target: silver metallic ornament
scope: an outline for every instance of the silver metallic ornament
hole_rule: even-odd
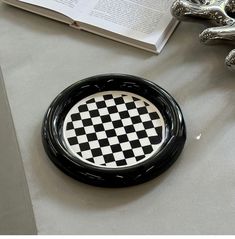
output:
[[[231,16],[235,15],[235,0],[176,0],[173,4],[171,8],[172,15],[178,19],[184,21],[196,21],[213,26],[203,31],[200,35],[200,41],[206,44],[217,43],[222,42],[226,42],[230,41],[235,43],[235,19]],[[231,69],[235,70],[235,50],[232,50],[226,58],[225,62],[227,66]]]

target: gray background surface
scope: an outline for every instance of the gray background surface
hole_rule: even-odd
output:
[[[4,84],[0,69],[0,142],[0,161],[1,165],[0,170],[0,235],[7,234],[36,234],[36,227],[32,207],[22,161],[20,154],[13,123],[8,102],[6,95]]]
[[[39,234],[234,234],[235,208],[235,150],[234,146],[235,140],[235,73],[229,72],[224,66],[224,59],[232,47],[222,46],[205,47],[198,42],[198,35],[204,28],[195,24],[183,23],[178,27],[163,51],[159,56],[88,33],[73,29],[63,24],[10,7],[0,3],[0,60],[5,78],[5,82],[28,183]],[[124,73],[137,75],[153,81],[161,86],[174,96],[182,108],[187,126],[188,137],[184,152],[175,164],[168,171],[158,178],[139,186],[122,189],[107,189],[97,188],[80,183],[68,177],[58,170],[48,159],[42,147],[40,132],[43,115],[53,98],[66,87],[80,79],[100,73]]]

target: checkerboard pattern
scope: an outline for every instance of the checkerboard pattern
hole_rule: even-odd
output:
[[[87,163],[102,167],[110,168],[114,168],[132,166],[146,160],[155,152],[160,148],[164,137],[164,121],[160,113],[154,105],[145,99],[135,94],[119,91],[108,91],[92,95],[77,103],[68,113],[64,122],[64,137],[68,147],[76,156]]]

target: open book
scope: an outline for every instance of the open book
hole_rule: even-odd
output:
[[[159,54],[172,33],[178,22],[171,17],[170,8],[173,0],[3,0],[4,2],[23,9],[66,23],[73,27],[90,32],[149,51]]]

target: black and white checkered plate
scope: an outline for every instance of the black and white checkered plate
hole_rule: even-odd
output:
[[[54,100],[49,108],[45,117],[42,131],[43,135],[43,141],[46,151],[54,163],[67,174],[79,180],[93,185],[115,187],[134,185],[148,180],[158,175],[167,169],[176,159],[183,148],[186,136],[183,117],[178,105],[170,95],[158,86],[150,82],[140,78],[126,75],[102,75],[89,78],[79,82],[66,89]]]

